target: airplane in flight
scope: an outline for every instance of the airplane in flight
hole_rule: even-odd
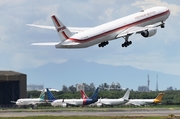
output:
[[[11,102],[16,104],[17,106],[21,107],[21,106],[25,107],[30,106],[33,108],[36,108],[38,106],[36,105],[42,104],[47,102],[44,100],[45,95],[45,91],[43,90],[40,95],[39,98],[27,98],[19,99],[16,101],[11,101]]]
[[[89,105],[98,101],[98,92],[99,88],[97,88],[94,93],[90,98],[84,99],[59,99],[55,100],[50,104],[55,107],[58,106],[66,107],[71,106],[80,106]]]
[[[164,95],[164,93],[159,93],[157,97],[154,99],[130,99],[129,102],[128,102],[124,105],[129,105],[142,106],[152,104],[156,104],[160,103]]]
[[[60,42],[56,42],[36,43],[31,44],[33,45],[37,45],[54,46],[57,48],[84,48],[92,46],[98,44],[99,47],[103,47],[109,44],[109,41],[114,40],[119,38],[123,38],[125,40],[123,44],[122,43],[122,47],[126,47],[132,44],[132,41],[129,41],[129,37],[133,34],[141,34],[144,38],[150,37],[156,34],[157,30],[157,27],[165,28],[165,23],[164,23],[169,16],[170,15],[170,11],[167,7],[157,6],[159,7],[154,7],[149,9],[143,10],[139,12],[124,17],[98,26],[89,28],[87,27],[67,27],[54,15],[51,17],[54,24],[54,26],[47,26],[32,24],[27,24],[27,25],[40,28],[51,29],[56,30],[59,36],[60,40]]]

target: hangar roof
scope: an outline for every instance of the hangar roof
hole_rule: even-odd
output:
[[[27,75],[22,73],[21,73],[9,70],[9,71],[0,70],[0,76],[9,75]]]

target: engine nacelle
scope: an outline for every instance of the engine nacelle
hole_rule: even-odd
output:
[[[142,32],[141,35],[144,37],[150,37],[156,34],[157,30],[156,28],[152,28],[148,30]]]
[[[67,104],[66,103],[62,103],[61,107],[62,106],[63,107],[67,107]]]
[[[103,106],[102,103],[97,103],[97,107],[102,107]]]

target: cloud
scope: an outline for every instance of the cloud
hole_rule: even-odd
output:
[[[180,11],[180,6],[179,6],[175,4],[170,4],[166,2],[159,0],[142,0],[140,1],[136,1],[136,2],[131,4],[132,6],[136,6],[142,8],[142,9],[146,9],[154,6],[164,6],[169,8],[171,12],[171,15],[175,16],[179,15]]]

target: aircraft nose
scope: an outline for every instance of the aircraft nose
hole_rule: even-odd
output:
[[[19,102],[16,102],[16,105],[19,105]]]

